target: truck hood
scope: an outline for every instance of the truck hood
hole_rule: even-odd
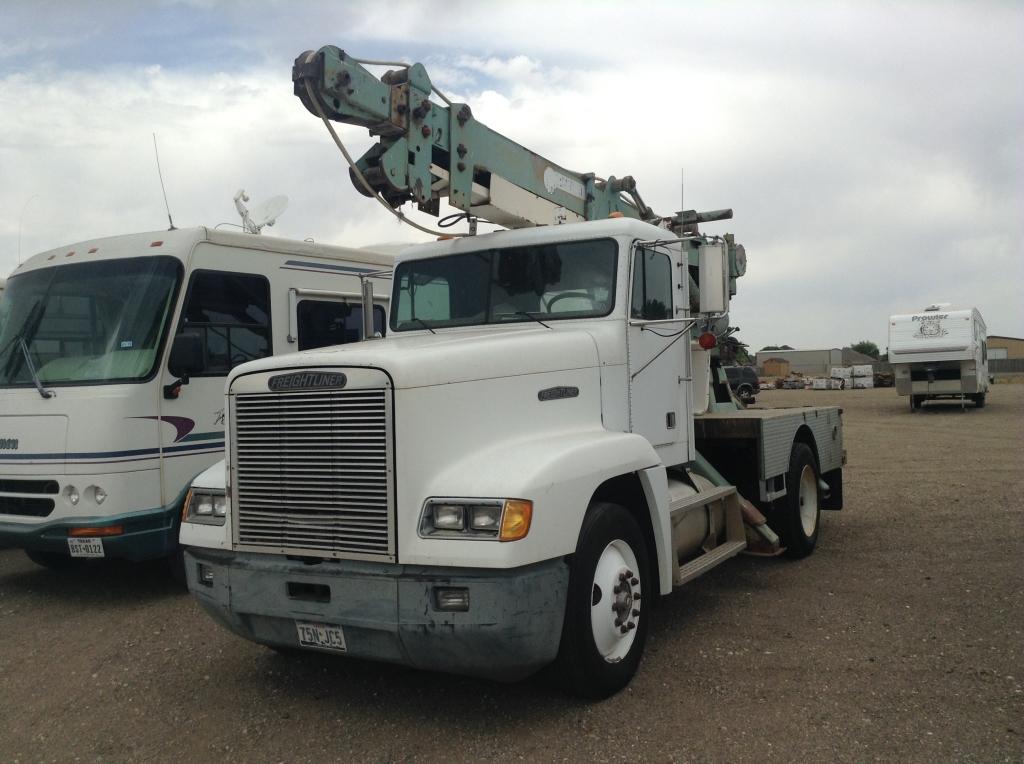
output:
[[[597,367],[600,362],[596,344],[592,336],[583,329],[551,330],[539,326],[535,328],[470,331],[450,331],[393,337],[270,357],[242,365],[232,371],[231,380],[242,374],[279,369],[347,366],[380,368],[388,372],[396,389],[421,387],[566,370]]]

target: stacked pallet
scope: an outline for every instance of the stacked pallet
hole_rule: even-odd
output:
[[[865,364],[851,366],[852,386],[855,389],[866,389],[874,387],[874,374],[872,364]]]

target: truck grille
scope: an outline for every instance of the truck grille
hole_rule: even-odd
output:
[[[238,394],[234,402],[233,439],[235,472],[236,540],[240,548],[329,557],[394,558],[394,540],[389,498],[391,493],[390,410],[388,393],[383,388],[282,393]]]

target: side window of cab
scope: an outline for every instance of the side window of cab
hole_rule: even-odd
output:
[[[630,314],[633,319],[656,320],[669,319],[673,317],[672,284],[672,262],[668,255],[652,250],[638,249],[634,259],[632,297]]]
[[[271,330],[270,288],[267,278],[261,275],[199,270],[192,273],[178,333],[191,333],[199,336],[203,350],[202,371],[195,372],[193,376],[225,376],[234,366],[272,354]]]

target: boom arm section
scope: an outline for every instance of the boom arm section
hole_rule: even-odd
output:
[[[731,209],[706,213],[684,212],[663,220],[642,202],[632,176],[600,180],[592,173],[579,173],[567,170],[476,121],[468,104],[451,103],[433,87],[424,67],[419,63],[377,77],[338,47],[326,46],[315,52],[309,50],[296,59],[293,71],[295,93],[310,112],[326,119],[365,127],[380,140],[355,163],[367,182],[393,209],[408,201],[415,201],[423,211],[438,215],[440,198],[446,196],[450,205],[472,215],[511,228],[606,218],[616,212],[680,231],[699,222],[732,218]],[[356,188],[366,195],[367,189],[353,176]]]

